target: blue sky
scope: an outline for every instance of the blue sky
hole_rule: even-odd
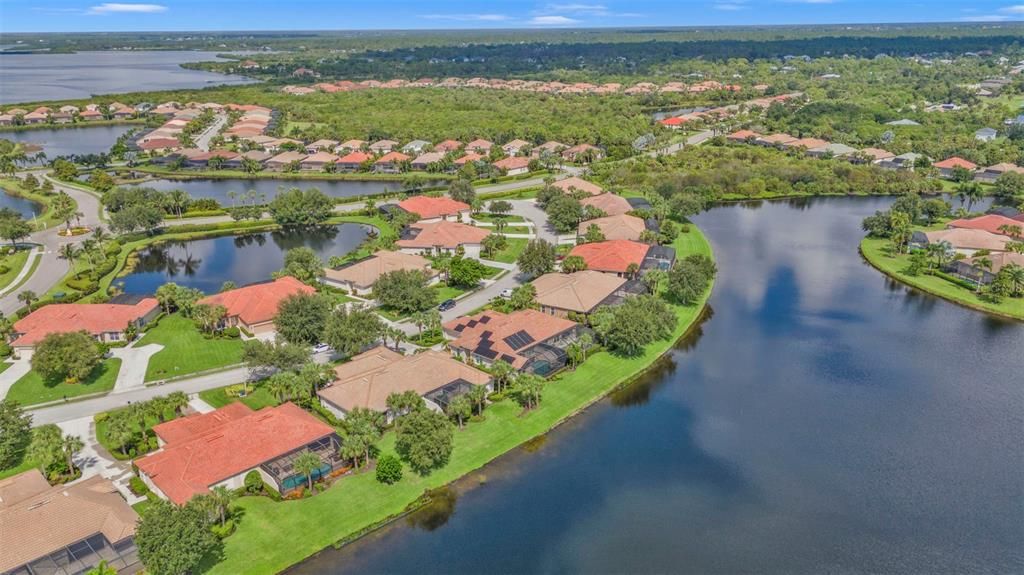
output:
[[[529,0],[308,0],[276,2],[253,0],[152,0],[148,3],[108,3],[86,0],[0,0],[0,32],[194,30],[243,30],[517,28],[728,25],[964,21],[1024,21],[1023,0],[932,0],[927,2],[912,0],[598,0],[536,2]]]

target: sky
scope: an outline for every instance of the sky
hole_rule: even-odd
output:
[[[1024,20],[1024,4],[1013,4],[1014,0],[689,0],[557,0],[550,2],[523,0],[292,0],[280,1],[248,0],[154,0],[150,3],[106,3],[93,0],[0,0],[0,32],[267,30],[437,29],[680,26],[919,22],[999,22]]]

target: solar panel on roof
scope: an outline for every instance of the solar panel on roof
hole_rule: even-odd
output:
[[[470,320],[467,324],[468,327],[475,327],[479,322],[476,320]]]
[[[515,358],[512,356],[505,354],[503,354],[501,358],[504,361],[510,364],[514,362]]]
[[[482,316],[479,320],[479,323],[485,324],[489,322],[491,318],[490,316],[484,315],[486,316]]]
[[[489,330],[484,330],[480,335],[482,339],[490,339],[490,338],[493,334],[493,332]]]
[[[461,324],[454,326],[454,331],[459,332],[461,333],[465,328],[465,326]]]
[[[514,350],[518,350],[536,341],[524,330],[520,330],[505,338],[502,340]]]
[[[498,354],[497,350],[489,349],[484,349],[478,348],[476,353],[481,356],[485,357],[489,359],[494,359]]]

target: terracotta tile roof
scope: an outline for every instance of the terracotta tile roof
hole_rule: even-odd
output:
[[[166,443],[176,443],[189,440],[236,419],[240,419],[251,414],[253,410],[243,403],[235,402],[209,413],[201,414],[195,414],[158,424],[153,427],[154,433]]]
[[[757,138],[761,137],[761,134],[754,132],[750,130],[739,130],[727,136],[727,139],[734,140],[744,140],[752,138],[756,139]]]
[[[293,162],[300,162],[308,156],[304,153],[292,151],[288,151],[276,155],[268,160],[268,163],[287,165]]]
[[[984,168],[986,172],[1001,173],[1012,172],[1024,174],[1024,168],[1018,166],[1014,164],[1004,162]]]
[[[600,209],[609,216],[625,214],[632,210],[632,206],[629,204],[628,200],[615,194],[607,193],[597,195],[580,199],[580,204],[585,207],[590,206]]]
[[[49,486],[38,470],[32,470],[0,481],[0,492],[17,494],[18,498],[0,501],[0,571],[5,572],[101,532],[110,543],[118,543],[133,535],[139,518],[135,511],[126,503],[111,482],[97,475],[72,485]]]
[[[178,140],[174,138],[156,138],[145,141],[139,144],[139,147],[144,150],[171,149],[180,147],[180,144]]]
[[[85,331],[94,336],[106,333],[122,332],[131,323],[139,320],[159,307],[158,301],[153,298],[145,298],[133,305],[113,304],[52,304],[41,307],[15,323],[13,330],[16,338],[11,344],[16,347],[33,346],[49,334]]]
[[[546,274],[535,279],[532,283],[536,289],[536,300],[539,305],[583,313],[589,313],[599,304],[618,290],[627,280],[623,278],[593,270],[585,270],[570,274],[554,273]]]
[[[528,168],[530,162],[529,158],[517,156],[518,157],[508,157],[492,163],[494,167],[505,171],[517,169]]]
[[[782,133],[763,136],[757,140],[760,142],[772,144],[783,144],[798,139],[788,134]]]
[[[982,216],[966,219],[959,219],[951,221],[947,223],[947,228],[959,228],[983,230],[993,234],[1008,235],[998,229],[1002,226],[1011,226],[1024,227],[1021,222],[1007,217],[995,214],[988,214]]]
[[[467,204],[452,199],[447,197],[435,197],[419,195],[401,201],[397,205],[407,212],[418,214],[423,219],[430,219],[445,216],[453,216],[461,212],[469,211],[471,207]]]
[[[625,273],[630,264],[641,265],[650,247],[646,244],[625,240],[610,240],[602,242],[590,243],[578,245],[572,249],[569,255],[581,256],[587,264],[588,269],[606,272]]]
[[[463,165],[471,162],[475,162],[484,158],[484,156],[475,152],[468,152],[453,162],[457,165]]]
[[[384,155],[377,160],[374,164],[378,165],[408,161],[411,159],[408,155],[396,151],[392,151]]]
[[[434,163],[442,161],[445,157],[445,153],[440,151],[433,152],[429,152],[418,155],[412,162],[413,165],[420,165],[427,166]]]
[[[394,251],[386,251],[382,250],[367,258],[336,269],[325,269],[325,278],[339,282],[348,282],[361,289],[371,288],[383,274],[401,270],[419,270],[427,272],[430,277],[434,276],[438,273],[430,268],[430,261],[423,257],[418,255]]]
[[[367,142],[363,140],[354,139],[350,139],[338,145],[339,148],[357,150],[361,148],[367,144]]]
[[[829,145],[829,142],[821,139],[813,138],[802,138],[782,143],[785,147],[794,148],[801,147],[809,150],[812,149],[824,147]]]
[[[449,139],[441,142],[434,146],[434,150],[442,152],[449,152],[454,151],[460,149],[463,145],[462,143],[456,140]]]
[[[880,160],[887,159],[895,157],[894,154],[883,149],[875,148],[865,148],[859,151],[874,160]]]
[[[471,316],[465,316],[443,324],[446,332],[456,338],[449,345],[454,349],[460,349],[486,357],[491,360],[503,360],[517,368],[522,368],[529,359],[519,354],[526,350],[553,337],[576,327],[576,322],[543,313],[537,310],[527,309],[507,314],[490,310]],[[529,336],[525,339],[513,337],[521,332]],[[519,347],[514,348],[513,343]],[[511,341],[505,340],[511,337]]]
[[[592,195],[598,195],[604,193],[604,189],[598,185],[587,181],[575,176],[552,182],[553,186],[567,193],[574,190]]]
[[[986,269],[991,273],[996,274],[1004,267],[1011,264],[1024,267],[1024,254],[1009,252],[996,252],[985,256],[992,264],[990,269]],[[962,262],[973,265],[977,257],[965,258]]]
[[[401,239],[396,242],[399,247],[418,249],[431,249],[435,247],[454,249],[461,245],[472,244],[479,244],[490,232],[484,229],[452,221],[444,220],[432,223],[415,223],[410,227],[418,231],[414,238]]]
[[[374,156],[368,152],[354,151],[336,160],[338,164],[349,164],[360,165],[369,160],[373,160]]]
[[[335,381],[318,392],[320,397],[347,412],[357,407],[361,407],[379,411],[387,411],[386,399],[392,393],[414,391],[421,396],[461,379],[473,385],[485,385],[492,379],[488,374],[454,359],[444,352],[429,350],[414,355],[406,356],[379,345],[335,367]]]
[[[493,147],[494,143],[484,139],[476,139],[466,144],[466,150],[478,150],[489,151]]]
[[[173,503],[184,504],[195,495],[208,492],[210,486],[286,454],[334,433],[334,429],[290,402],[276,407],[269,407],[250,413],[244,417],[229,420],[180,442],[166,444],[163,449],[133,461]]]
[[[284,276],[275,280],[250,285],[227,291],[199,300],[198,304],[217,305],[223,305],[227,310],[227,317],[237,317],[243,322],[249,325],[262,323],[273,320],[277,313],[279,303],[290,295],[301,293],[311,294],[315,292],[314,288],[303,283],[291,276]]]
[[[962,158],[955,156],[933,164],[934,167],[942,169],[964,168],[969,170],[973,170],[977,169],[977,165]]]
[[[584,236],[591,225],[595,225],[601,230],[605,240],[630,240],[637,241],[646,227],[644,220],[635,216],[620,214],[581,222],[578,227],[578,235]]]
[[[955,228],[943,230],[925,232],[924,234],[930,243],[947,242],[955,249],[975,250],[984,249],[995,251],[1005,251],[1005,244],[1012,239],[1004,235],[995,234],[979,229]]]

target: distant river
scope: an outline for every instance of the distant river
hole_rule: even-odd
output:
[[[0,104],[54,100],[83,99],[95,95],[207,87],[220,84],[239,84],[253,82],[245,77],[185,69],[179,66],[183,63],[219,60],[214,52],[188,51],[95,51],[70,54],[0,54]]]
[[[890,198],[829,198],[718,207],[694,219],[712,242],[721,269],[706,320],[649,375],[539,440],[470,475],[430,506],[340,550],[329,549],[292,573],[478,574],[483,573],[676,574],[885,574],[1022,573],[1024,566],[1024,323],[999,319],[902,287],[864,263],[857,251],[861,218],[891,204]]]

